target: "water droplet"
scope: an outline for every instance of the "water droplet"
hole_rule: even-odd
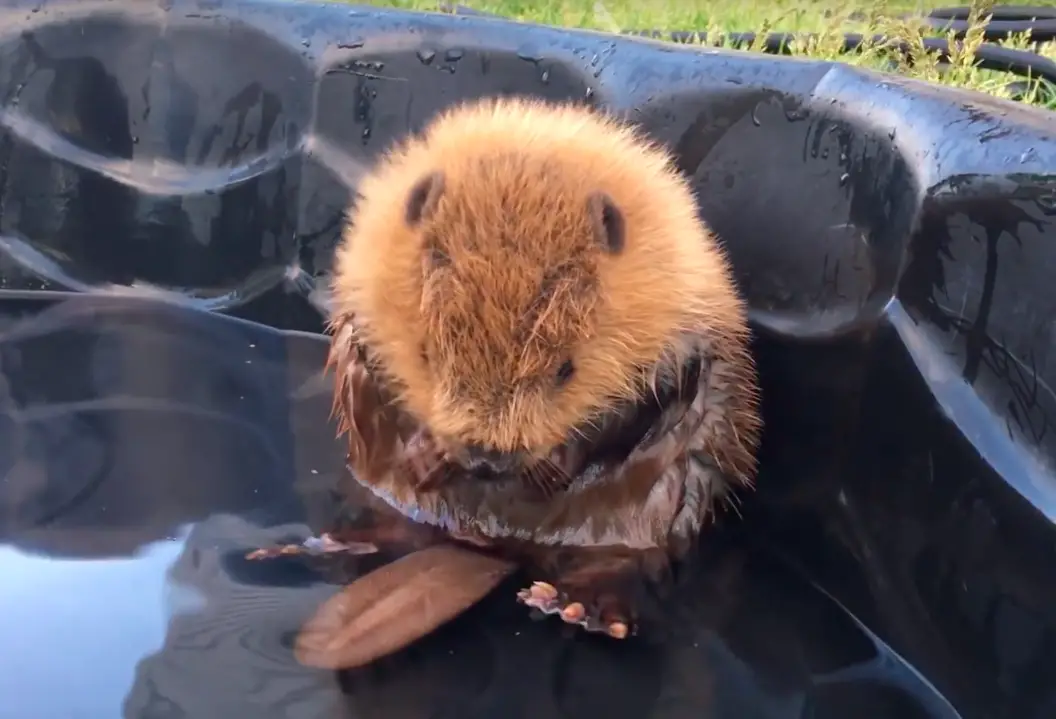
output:
[[[589,99],[593,97],[594,93],[594,89],[593,88],[588,86],[586,89],[585,94],[585,98]]]
[[[540,62],[541,58],[530,51],[526,50],[522,50],[517,53],[518,58],[527,62],[536,63]]]
[[[790,101],[786,101],[783,108],[784,114],[787,120],[791,122],[796,122],[804,120],[809,116],[809,111],[805,108],[794,104]]]
[[[840,176],[839,180],[839,184],[841,187],[846,185],[850,178],[849,173],[845,173]]]
[[[822,159],[827,159],[829,156],[830,152],[828,148],[826,148],[822,151],[821,155]]]
[[[436,55],[435,51],[426,49],[419,49],[417,52],[417,56],[421,63],[425,65],[431,64],[434,59]]]
[[[761,122],[757,114],[759,108],[759,104],[753,107],[751,114],[751,120],[754,126],[759,127],[761,126]]]
[[[131,137],[133,144],[137,144],[139,143],[139,139],[137,135],[135,135]]]
[[[362,132],[361,135],[364,140],[370,139],[371,135],[371,128],[369,127],[365,127]]]
[[[309,39],[303,39],[301,42],[302,46],[307,47],[305,48],[310,47],[311,43]]]
[[[540,77],[540,81],[544,84],[548,84],[550,76],[549,70],[544,70]]]
[[[364,45],[364,41],[360,40],[344,43],[338,43],[337,46],[340,49],[356,49],[360,48]]]
[[[889,132],[888,135],[889,139],[894,140],[896,136],[896,129],[892,128]]]
[[[456,62],[461,59],[464,55],[464,51],[460,49],[448,49],[445,54],[445,60],[452,62]]]

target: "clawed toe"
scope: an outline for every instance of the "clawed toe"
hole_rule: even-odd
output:
[[[521,590],[518,594],[518,601],[546,615],[557,615],[566,623],[580,626],[590,633],[602,633],[617,639],[623,639],[632,634],[634,628],[627,615],[615,597],[595,598],[589,601],[580,601],[546,582],[536,581],[528,588]]]
[[[376,553],[378,549],[376,545],[368,542],[344,542],[336,540],[329,534],[324,533],[318,537],[310,537],[300,544],[288,544],[258,549],[247,553],[246,559],[257,560],[281,556],[300,555],[313,555],[344,554],[359,555]]]

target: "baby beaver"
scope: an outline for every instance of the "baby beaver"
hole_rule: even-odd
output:
[[[586,107],[519,98],[473,101],[448,110],[388,153],[364,180],[334,261],[331,365],[336,373],[335,412],[349,441],[349,462],[357,480],[407,518],[516,563],[540,580],[519,594],[520,601],[588,629],[620,637],[636,630],[640,580],[654,579],[685,551],[724,498],[753,484],[760,427],[757,380],[749,350],[746,312],[722,249],[700,218],[692,191],[667,152],[630,126]]]

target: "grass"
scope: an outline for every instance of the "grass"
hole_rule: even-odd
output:
[[[1001,72],[982,70],[977,65],[976,50],[983,41],[982,31],[994,6],[994,0],[975,0],[972,4],[971,28],[962,42],[951,41],[951,57],[949,63],[940,63],[936,53],[925,50],[922,41],[924,37],[947,37],[942,30],[929,27],[920,19],[929,9],[957,4],[950,0],[909,2],[905,0],[838,0],[822,3],[794,0],[463,0],[461,4],[521,21],[615,32],[625,29],[707,30],[707,44],[722,46],[725,42],[713,40],[724,33],[750,31],[763,35],[772,32],[792,32],[800,35],[789,47],[792,54],[865,66],[884,72],[895,72],[927,81],[972,89],[999,97],[1012,98],[1056,111],[1056,86],[1036,79],[1027,80]],[[842,53],[842,39],[847,32],[884,36],[910,45],[908,56],[891,48],[892,43],[869,43],[858,53]],[[366,0],[367,4],[431,11],[440,9],[438,0]],[[1015,49],[1029,49],[1032,43],[1028,33],[1006,38],[998,44]],[[1034,50],[1056,61],[1056,43],[1047,43]],[[1031,5],[1056,5],[1056,0],[1032,0]]]

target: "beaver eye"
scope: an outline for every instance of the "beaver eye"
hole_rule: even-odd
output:
[[[558,368],[556,376],[556,384],[559,386],[566,384],[571,378],[576,370],[571,358],[562,363],[562,365]]]

